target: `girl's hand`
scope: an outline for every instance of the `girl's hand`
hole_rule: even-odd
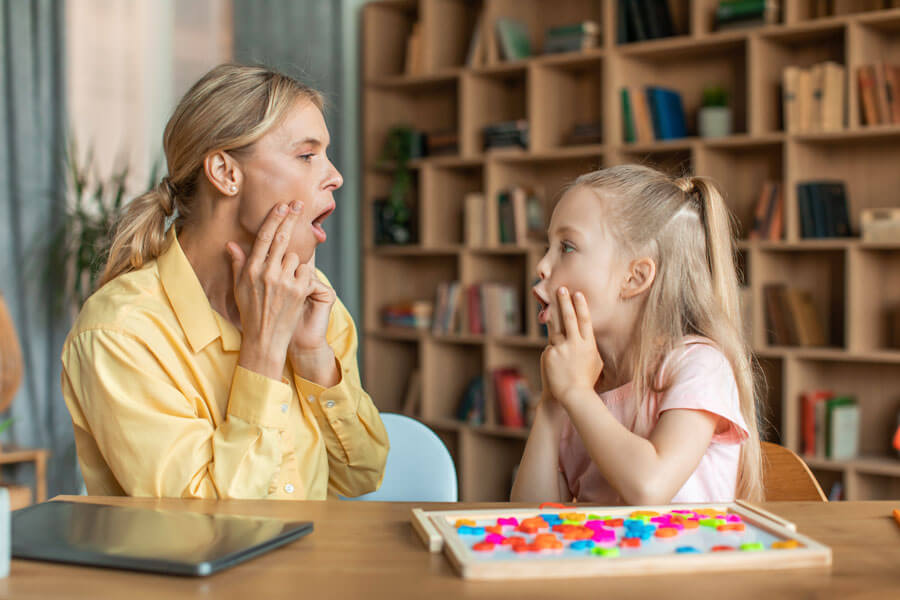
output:
[[[581,292],[577,292],[573,300],[565,287],[560,287],[557,293],[559,310],[551,312],[550,344],[544,351],[541,358],[542,367],[545,377],[545,384],[553,398],[565,405],[566,397],[573,392],[593,391],[603,369],[603,362],[597,348],[586,300]]]
[[[294,253],[285,252],[303,208],[302,202],[293,202],[290,207],[280,203],[272,209],[261,226],[248,257],[236,243],[230,242],[225,246],[232,260],[235,301],[239,311],[243,336],[238,364],[248,369],[277,380],[281,379],[292,334],[303,315],[309,284],[308,278],[299,271],[299,257]]]

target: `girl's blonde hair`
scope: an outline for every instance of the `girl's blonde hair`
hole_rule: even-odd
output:
[[[759,394],[760,378],[742,327],[731,216],[718,189],[710,180],[702,177],[673,178],[652,168],[638,165],[622,165],[596,171],[581,176],[571,186],[592,189],[604,203],[610,222],[608,229],[627,251],[649,255],[656,262],[657,274],[643,305],[636,346],[631,354],[636,398],[642,403],[649,392],[662,393],[670,383],[657,377],[664,359],[688,335],[702,336],[715,342],[731,364],[737,384],[741,413],[749,429],[749,439],[742,445],[736,497],[752,500],[762,500],[762,469],[757,398]],[[637,414],[644,413],[640,405]]]
[[[103,285],[119,275],[142,267],[145,262],[160,256],[165,244],[167,220],[177,215],[176,224],[180,225],[189,216],[200,179],[203,175],[204,160],[210,153],[225,150],[234,154],[244,151],[279,122],[298,101],[309,101],[323,111],[323,99],[319,92],[288,76],[263,67],[223,64],[212,69],[193,85],[180,101],[166,126],[162,141],[169,174],[152,189],[128,203],[116,222],[107,260],[99,285]]]

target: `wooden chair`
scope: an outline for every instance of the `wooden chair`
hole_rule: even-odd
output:
[[[789,449],[773,443],[762,442],[764,492],[766,501],[828,501],[814,476],[804,461],[795,453]]]

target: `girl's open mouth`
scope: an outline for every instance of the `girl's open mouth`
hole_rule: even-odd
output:
[[[537,290],[533,288],[532,290],[533,294],[537,300],[539,305],[538,322],[542,324],[548,323],[550,316],[549,312],[550,307],[548,302],[543,298]]]

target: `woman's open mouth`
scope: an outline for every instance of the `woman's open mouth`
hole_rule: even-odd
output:
[[[335,209],[335,205],[333,201],[311,221],[311,226],[314,235],[319,244],[326,241],[327,235],[322,226],[322,225],[325,220]]]

